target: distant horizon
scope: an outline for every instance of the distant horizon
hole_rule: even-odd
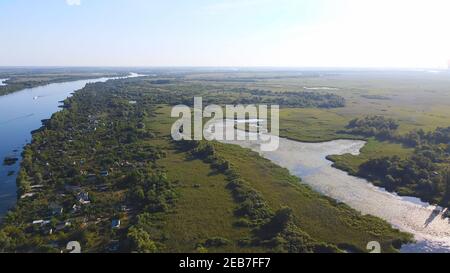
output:
[[[450,67],[446,68],[437,67],[367,67],[345,66],[332,67],[332,66],[260,66],[202,66],[188,65],[184,66],[176,65],[157,65],[129,66],[125,65],[119,66],[95,65],[0,65],[0,69],[21,68],[69,68],[115,68],[119,68],[154,69],[174,69],[178,68],[183,69],[189,68],[194,69],[259,69],[263,70],[268,69],[306,70],[430,70],[443,71],[450,70]]]
[[[450,57],[450,39],[447,28],[450,24],[450,2],[445,0],[380,0],[376,1],[364,0],[194,0],[190,1],[120,0],[62,0],[44,1],[17,0],[13,1],[0,1],[2,38],[0,49],[0,66],[17,67],[233,67],[332,68],[406,69],[448,69]]]

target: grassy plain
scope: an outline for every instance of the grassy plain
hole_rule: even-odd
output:
[[[289,174],[288,170],[280,167],[261,157],[249,150],[233,145],[216,144],[217,152],[234,166],[251,187],[259,191],[274,211],[284,206],[292,208],[294,213],[296,224],[312,237],[320,241],[334,244],[344,249],[349,249],[355,251],[365,251],[367,242],[375,240],[382,242],[383,251],[396,251],[393,247],[402,240],[407,240],[408,236],[393,229],[383,220],[369,216],[364,216],[343,204],[338,204],[334,201],[315,192],[305,185],[297,178]],[[208,164],[198,160],[190,158],[187,154],[173,149],[168,139],[169,131],[173,120],[169,118],[170,107],[162,107],[157,112],[157,116],[151,119],[159,122],[149,122],[148,126],[153,131],[157,131],[161,141],[159,145],[168,151],[167,157],[159,161],[167,170],[171,180],[178,180],[180,184],[179,191],[180,197],[173,212],[163,217],[164,232],[170,235],[165,243],[168,251],[182,251],[195,252],[197,244],[202,242],[209,238],[219,236],[230,240],[231,244],[217,248],[209,249],[210,252],[238,251],[243,252],[264,252],[268,249],[256,247],[243,247],[238,245],[237,240],[250,237],[252,231],[248,228],[238,227],[232,224],[238,220],[234,213],[237,206],[232,197],[231,193],[227,187],[226,177],[210,168]]]
[[[372,138],[370,138],[365,146],[361,150],[361,154],[356,156],[351,154],[339,155],[340,156],[332,155],[328,158],[333,161],[335,167],[345,170],[351,174],[355,174],[358,172],[360,165],[372,159],[377,158],[385,157],[398,156],[402,158],[405,158],[413,154],[414,150],[410,148],[405,147],[401,144],[384,141],[382,142]]]

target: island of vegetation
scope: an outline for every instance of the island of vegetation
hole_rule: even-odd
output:
[[[349,168],[345,161],[341,161],[339,156],[332,156],[329,158],[335,162],[335,167],[343,169],[353,174],[367,179],[375,184],[393,192],[403,195],[419,197],[424,201],[440,205],[446,208],[450,207],[450,127],[444,128],[437,128],[436,130],[427,132],[421,129],[411,131],[405,134],[399,134],[397,131],[399,124],[395,120],[379,116],[368,116],[363,118],[358,118],[350,121],[347,127],[347,133],[369,137],[373,137],[382,141],[388,141],[392,143],[398,143],[409,148],[413,149],[413,153],[409,156],[403,158],[397,155],[380,157],[371,159],[364,162],[355,169]]]

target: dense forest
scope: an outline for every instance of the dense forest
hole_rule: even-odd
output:
[[[368,137],[377,137],[383,139],[389,139],[393,137],[395,132],[399,126],[393,119],[388,119],[382,116],[369,116],[362,118],[357,118],[350,121],[347,127],[346,133],[360,135]]]

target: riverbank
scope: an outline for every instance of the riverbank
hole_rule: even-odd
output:
[[[55,83],[61,83],[82,80],[86,80],[98,78],[104,78],[125,77],[128,73],[94,73],[96,74],[76,75],[66,75],[62,74],[48,75],[41,76],[38,74],[33,76],[27,75],[18,76],[14,75],[6,79],[0,80],[0,96],[2,96],[27,89],[39,87]],[[7,84],[3,82],[3,80],[8,81]]]

